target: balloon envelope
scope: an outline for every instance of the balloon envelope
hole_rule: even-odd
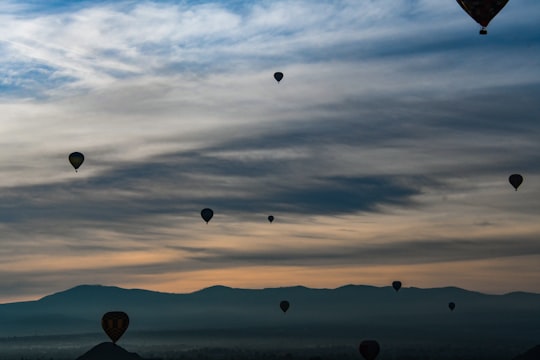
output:
[[[396,292],[399,291],[402,285],[401,281],[393,281],[392,284],[392,286]]]
[[[518,174],[513,174],[509,176],[509,180],[510,184],[515,188],[516,192],[518,188],[522,183],[523,181],[523,179],[522,175]]]
[[[364,359],[369,360],[373,360],[377,357],[378,353],[379,355],[380,347],[377,341],[373,340],[365,340],[361,342],[359,346],[359,350]]]
[[[212,219],[213,215],[213,210],[209,208],[205,208],[201,210],[201,216],[206,223],[207,223]]]
[[[102,327],[105,332],[109,337],[115,344],[125,332],[129,325],[129,319],[128,315],[124,312],[120,311],[112,311],[104,314],[101,321]]]
[[[506,4],[509,0],[457,0],[458,3],[468,15],[483,27],[479,34],[487,35],[487,30],[486,28],[490,22],[502,9]]]
[[[271,224],[274,220],[274,216],[270,215],[268,216],[268,220]]]
[[[285,75],[281,72],[275,72],[274,75],[275,80],[279,83],[283,78],[284,76]]]
[[[286,300],[284,300],[280,302],[280,306],[281,310],[285,313],[289,308],[290,305],[288,301]]]
[[[452,311],[454,310],[456,305],[455,304],[454,302],[449,302],[448,306],[451,311]]]
[[[78,152],[73,152],[68,156],[69,161],[76,171],[80,167],[84,161],[84,156],[82,153]]]

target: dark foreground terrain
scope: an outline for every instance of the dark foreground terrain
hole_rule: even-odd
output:
[[[245,337],[242,341],[250,344],[242,347],[239,340],[211,336],[207,338],[181,337],[182,334],[146,334],[136,334],[131,340],[119,341],[118,345],[103,341],[103,336],[95,334],[61,337],[25,337],[0,339],[0,359],[5,360],[168,360],[332,360],[362,359],[355,342],[348,345],[327,345],[319,338],[312,346],[307,346],[308,339],[304,339],[296,346],[293,339],[261,339]],[[473,339],[467,343],[427,344],[407,342],[403,344],[381,342],[381,351],[376,360],[523,360],[540,359],[540,347],[530,344],[526,346],[519,346],[502,341],[491,346],[478,346]]]

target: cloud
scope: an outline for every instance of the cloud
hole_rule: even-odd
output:
[[[509,258],[528,255],[540,255],[540,247],[534,245],[534,237],[494,239],[448,239],[442,238],[432,240],[426,239],[414,241],[401,241],[397,238],[395,243],[372,244],[365,246],[355,244],[355,246],[333,245],[317,247],[309,249],[292,246],[279,249],[272,248],[255,251],[248,251],[225,249],[206,249],[203,254],[196,250],[189,258],[205,263],[217,264],[221,267],[228,267],[227,263],[236,266],[270,265],[309,266],[315,263],[319,266],[346,265],[360,264],[364,266],[432,264],[450,262],[458,262],[499,258]]]
[[[536,18],[531,16],[540,5],[534,0],[510,3],[493,22],[488,37],[479,37],[477,24],[454,3],[435,4],[431,1],[383,1],[165,2],[2,2],[0,16],[6,30],[1,34],[0,135],[0,226],[4,243],[0,259],[18,268],[5,286],[16,293],[12,279],[20,279],[22,294],[33,288],[46,289],[53,284],[76,284],[97,274],[104,283],[116,269],[124,285],[161,278],[171,287],[177,274],[183,271],[206,281],[216,268],[238,275],[244,267],[268,263],[282,271],[293,263],[303,267],[298,273],[313,275],[316,268],[346,263],[354,274],[359,263],[383,266],[488,261],[502,257],[538,253],[530,235],[537,231],[538,128],[540,80]],[[83,151],[87,160],[76,174],[66,160],[71,151]],[[513,172],[522,172],[526,180],[518,192],[513,192],[506,179]],[[207,227],[199,217],[200,208],[213,207],[217,215]],[[40,276],[46,265],[31,266],[42,255],[60,267]],[[116,266],[99,268],[98,263],[117,256],[123,260]],[[271,74],[283,70],[284,80],[277,85]],[[274,214],[277,220],[268,229],[267,214]],[[275,250],[276,236],[269,230],[288,246]],[[409,249],[415,255],[402,258]],[[511,246],[513,233],[518,245]]]
[[[456,25],[469,21],[455,4],[436,8],[424,2],[397,5],[391,1],[358,3],[352,2],[273,2],[229,7],[225,4],[209,2],[191,5],[168,2],[120,2],[112,3],[103,1],[96,3],[80,2],[69,7],[51,5],[47,9],[30,4],[5,12],[2,19],[8,30],[2,39],[10,63],[2,63],[9,69],[19,69],[18,81],[31,71],[45,67],[49,69],[47,76],[37,81],[47,83],[48,90],[42,86],[41,91],[52,94],[63,83],[67,90],[102,88],[124,78],[147,76],[168,76],[173,71],[203,74],[214,71],[227,72],[236,67],[262,68],[271,64],[312,63],[316,61],[356,61],[373,58],[380,60],[382,55],[395,57],[430,53],[438,49],[448,55],[453,48],[464,48],[455,31]],[[57,86],[51,86],[50,79],[57,79]],[[428,35],[437,30],[437,38]]]

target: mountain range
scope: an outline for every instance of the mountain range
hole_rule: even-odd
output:
[[[467,344],[505,351],[511,346],[514,355],[537,344],[540,337],[540,294],[517,292],[501,295],[489,295],[453,287],[425,289],[404,286],[398,293],[391,287],[378,287],[359,285],[348,285],[333,289],[314,289],[301,286],[259,289],[243,289],[215,286],[186,294],[163,293],[145,290],[96,285],[81,285],[34,301],[0,304],[0,337],[90,334],[101,333],[101,316],[108,311],[124,311],[130,316],[130,326],[124,337],[128,341],[136,336],[161,337],[169,333],[173,339],[188,343],[190,336],[215,340],[219,338],[242,342],[263,340],[269,343],[286,339],[329,345],[353,344],[363,338],[375,338],[383,342],[397,344],[433,343],[446,344]],[[285,314],[278,306],[283,299],[289,301],[290,307]],[[452,312],[447,305],[453,301],[456,306]]]

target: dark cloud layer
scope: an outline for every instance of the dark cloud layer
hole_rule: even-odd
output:
[[[127,168],[112,171],[97,178],[60,184],[13,188],[2,197],[0,217],[4,223],[16,223],[30,221],[42,222],[57,221],[74,223],[99,221],[111,222],[135,220],[139,217],[162,214],[172,215],[197,211],[205,204],[218,208],[223,213],[230,212],[247,214],[262,209],[274,209],[284,212],[304,214],[335,214],[368,211],[376,211],[378,204],[405,204],[410,202],[410,197],[418,192],[411,181],[404,182],[396,176],[343,177],[312,173],[309,179],[299,183],[301,177],[278,175],[285,171],[277,166],[273,168],[274,181],[268,180],[265,176],[272,168],[262,172],[255,171],[250,165],[237,161],[196,157],[192,153],[187,164],[181,156],[178,166],[148,162]],[[205,183],[198,181],[197,176],[205,177]],[[207,190],[210,195],[200,195]],[[189,167],[189,174],[184,173]],[[212,195],[215,191],[220,195]],[[260,177],[260,183],[255,180]]]
[[[459,239],[425,239],[412,241],[395,239],[395,242],[374,245],[356,246],[331,245],[309,249],[299,249],[292,245],[288,247],[282,245],[279,250],[273,249],[267,249],[256,251],[249,251],[222,249],[206,249],[202,255],[199,250],[194,251],[190,258],[204,263],[229,264],[241,264],[245,266],[267,264],[291,266],[306,265],[316,263],[320,266],[360,264],[364,266],[385,264],[393,266],[400,265],[426,264],[443,262],[466,261],[540,254],[540,245],[533,243],[534,237],[522,237],[507,239],[502,238],[494,239],[471,240]]]
[[[427,187],[438,188],[453,174],[468,175],[472,178],[523,169],[536,174],[540,160],[535,147],[519,141],[505,143],[503,139],[514,138],[533,143],[538,111],[533,100],[540,94],[540,86],[532,85],[526,87],[495,89],[452,99],[437,100],[427,99],[410,103],[388,98],[370,103],[360,100],[321,106],[321,118],[289,119],[286,129],[280,125],[271,127],[245,126],[232,130],[236,135],[199,149],[163,154],[138,162],[107,164],[105,151],[101,153],[100,164],[112,166],[97,176],[85,178],[83,165],[80,175],[67,182],[4,189],[1,194],[0,217],[4,223],[35,223],[61,222],[93,224],[102,221],[106,223],[133,222],[146,216],[191,214],[206,206],[218,208],[221,213],[231,212],[241,216],[266,209],[288,213],[329,215],[377,211],[380,205],[414,206],[413,197]],[[423,152],[442,156],[441,160],[460,158],[466,161],[450,161],[446,170],[442,167],[430,173],[430,164],[423,165],[411,159],[412,173],[400,173],[399,167],[392,173],[369,173],[369,169],[345,169],[331,150],[348,148],[344,156],[372,156],[372,149],[403,148],[404,153]],[[393,160],[383,155],[370,161],[375,165]],[[298,158],[280,158],[279,152],[298,153]],[[266,151],[262,157],[250,157],[251,152]],[[515,118],[516,109],[520,110],[519,117]]]

